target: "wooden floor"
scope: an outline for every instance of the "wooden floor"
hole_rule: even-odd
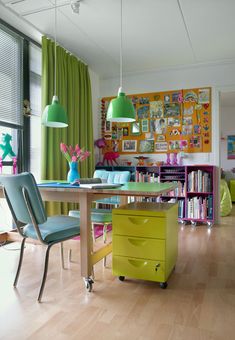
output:
[[[15,339],[19,340],[32,339],[93,339],[97,340],[104,339],[113,340],[117,339],[188,340],[196,340],[235,339],[235,219],[235,207],[233,207],[233,216],[223,218],[221,225],[208,230],[205,226],[195,227],[187,226],[183,227],[179,226],[179,255],[175,271],[169,280],[169,287],[165,290],[160,289],[158,284],[151,282],[128,280],[121,282],[111,274],[111,257],[108,258],[108,268],[103,269],[101,262],[95,267],[96,278],[93,292],[89,293],[85,290],[83,281],[80,277],[78,262],[69,263],[67,271],[60,268],[59,247],[52,249],[49,271],[42,304],[36,302],[41,277],[43,248],[37,245],[27,245],[22,270],[17,290],[12,287],[18,255],[19,243],[13,243],[0,248],[0,339]],[[73,252],[74,259],[78,260],[79,249]]]

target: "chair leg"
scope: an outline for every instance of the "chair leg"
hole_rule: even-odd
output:
[[[24,253],[24,249],[26,238],[23,238],[22,242],[21,243],[20,257],[19,259],[18,266],[15,278],[13,285],[15,288],[17,285],[17,284],[21,268],[22,264],[23,257]]]
[[[92,236],[93,242],[96,242],[95,231],[95,224],[93,223],[91,224],[92,228]]]
[[[60,243],[60,247],[61,261],[62,269],[65,269],[64,258],[64,251],[63,242]]]
[[[46,251],[44,267],[44,271],[41,285],[38,297],[38,302],[41,302],[41,300],[44,289],[47,276],[48,267],[49,257],[49,253],[51,248],[53,244],[50,245],[49,244]]]

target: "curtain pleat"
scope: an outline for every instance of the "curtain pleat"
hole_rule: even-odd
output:
[[[54,94],[58,95],[59,101],[66,111],[68,116],[68,128],[50,128],[42,127],[42,179],[49,180],[66,180],[68,169],[68,163],[60,151],[60,142],[74,146],[77,144],[92,153],[87,159],[79,164],[79,170],[82,177],[92,177],[94,170],[94,152],[93,129],[92,104],[91,87],[88,67],[74,56],[69,55],[62,47],[57,46],[57,70],[56,93],[54,93],[54,42],[44,36],[42,39],[42,108],[51,103],[52,98]],[[55,202],[47,202],[46,207],[48,215],[61,214],[67,214],[69,209],[75,209],[78,205]]]

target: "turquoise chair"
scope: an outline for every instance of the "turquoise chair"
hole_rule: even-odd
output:
[[[95,170],[93,177],[95,178],[99,178],[104,182],[113,184],[124,184],[130,181],[131,175],[132,174],[128,171],[113,171],[99,170]],[[105,204],[112,205],[116,207],[120,205],[120,197],[118,196],[114,196],[110,198],[106,198],[95,201],[96,202],[96,206],[98,209],[99,204]]]
[[[40,193],[38,189],[34,178],[31,173],[23,173],[16,175],[4,175],[0,176],[0,183],[3,187],[4,194],[11,212],[17,229],[22,238],[19,262],[14,282],[14,287],[16,287],[18,280],[21,268],[23,257],[25,242],[27,238],[30,238],[38,241],[47,247],[46,251],[43,275],[38,297],[38,302],[41,302],[42,295],[44,290],[47,275],[50,249],[55,244],[60,243],[62,248],[62,242],[80,235],[80,223],[79,219],[68,216],[57,216],[47,217],[43,204]]]

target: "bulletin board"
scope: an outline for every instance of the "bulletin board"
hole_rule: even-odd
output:
[[[109,103],[115,97],[106,97],[101,99],[101,123],[102,135],[106,142],[106,147],[102,152],[111,151],[119,152],[121,154],[140,154],[153,153],[157,154],[183,151],[188,153],[205,152],[211,152],[212,136],[211,125],[212,127],[211,106],[211,88],[207,87],[200,88],[186,89],[174,91],[128,95],[134,106],[136,113],[136,121],[132,123],[116,123],[106,121],[106,116]]]

